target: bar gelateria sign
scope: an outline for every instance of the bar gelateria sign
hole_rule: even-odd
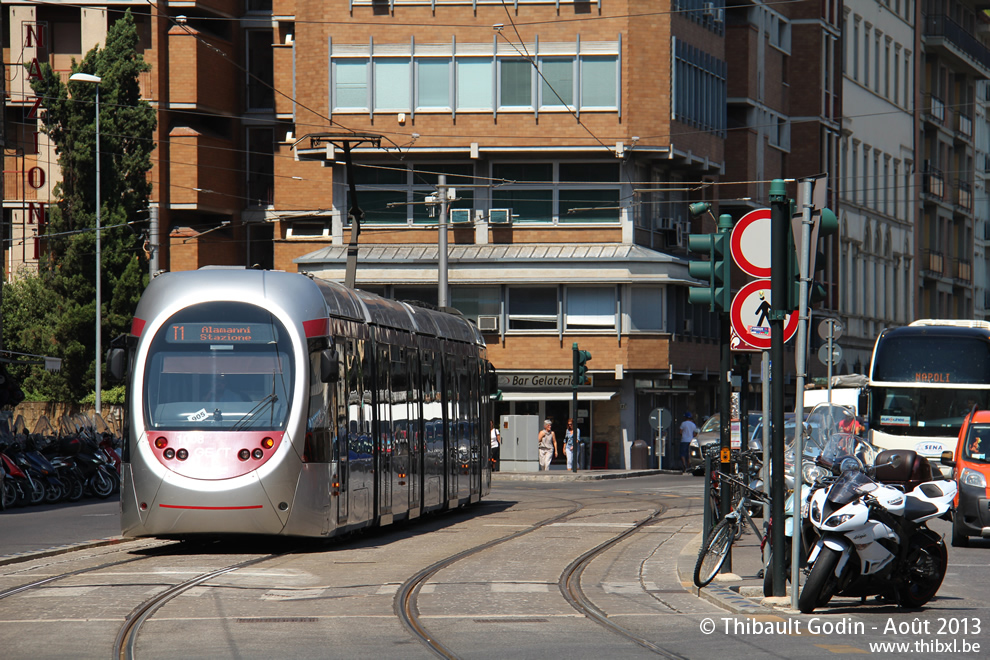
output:
[[[498,374],[498,384],[500,388],[519,388],[526,389],[530,388],[534,389],[539,388],[570,388],[572,384],[572,375],[569,373],[559,374],[537,373],[521,373],[517,374]]]

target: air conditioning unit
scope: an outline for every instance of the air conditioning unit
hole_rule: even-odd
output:
[[[472,221],[470,209],[451,209],[449,212],[449,216],[451,224],[470,224]]]
[[[512,213],[512,209],[490,209],[489,214],[489,224],[502,224],[504,225],[511,224]]]
[[[676,227],[676,234],[677,246],[681,248],[687,248],[688,236],[690,233],[690,229],[687,223],[679,222]]]
[[[481,332],[488,333],[497,333],[499,326],[499,316],[478,316],[478,327]]]
[[[703,7],[703,15],[714,20],[719,20],[720,18],[721,8],[716,6],[716,2],[704,2]]]
[[[676,231],[678,222],[675,218],[663,217],[654,218],[654,231]]]

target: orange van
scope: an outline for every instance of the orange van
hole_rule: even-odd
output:
[[[953,478],[957,481],[958,489],[955,504],[951,541],[952,545],[958,547],[967,546],[970,535],[990,538],[990,502],[987,485],[990,480],[990,410],[977,410],[964,418],[954,453],[944,452],[942,462],[954,467]]]

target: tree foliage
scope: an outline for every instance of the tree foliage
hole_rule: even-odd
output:
[[[62,372],[48,373],[36,368],[16,372],[29,395],[76,403],[94,389],[96,294],[96,94],[99,87],[101,290],[101,346],[108,347],[110,339],[127,332],[137,301],[147,282],[146,264],[141,247],[151,186],[149,179],[156,115],[146,100],[140,99],[139,74],[151,68],[137,51],[138,34],[129,10],[108,29],[104,47],[91,49],[79,63],[72,62],[72,73],[89,73],[102,78],[100,84],[72,81],[66,85],[48,63],[42,64],[40,76],[31,82],[35,93],[43,100],[42,129],[54,144],[63,181],[54,187],[54,203],[50,206],[44,253],[37,274],[22,274],[3,288],[3,346],[12,351],[62,357]]]

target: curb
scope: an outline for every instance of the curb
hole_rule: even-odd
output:
[[[565,470],[557,470],[530,472],[514,472],[500,471],[492,473],[492,481],[588,481],[631,478],[664,474],[681,474],[676,471],[653,469],[646,470],[618,470],[614,471],[594,470],[581,470],[577,472],[572,472]]]
[[[734,614],[753,615],[765,615],[774,613],[774,608],[763,603],[742,595],[739,591],[718,582],[718,578],[702,589],[695,587],[693,580],[695,563],[702,543],[702,535],[699,531],[684,547],[678,557],[676,567],[678,579],[686,590],[694,595]],[[739,580],[738,575],[734,578]]]
[[[95,548],[120,544],[126,541],[132,541],[136,539],[117,536],[81,542],[39,550],[30,550],[15,554],[0,557],[0,566],[2,566],[55,556],[83,549]]]

